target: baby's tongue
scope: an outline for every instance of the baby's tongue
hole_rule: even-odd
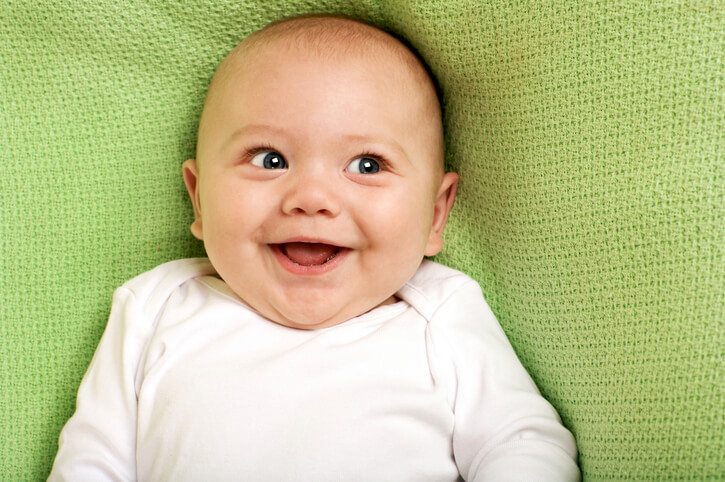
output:
[[[314,243],[294,242],[284,244],[284,252],[286,256],[296,263],[302,265],[319,265],[324,263],[330,258],[336,254],[338,247],[320,243]]]

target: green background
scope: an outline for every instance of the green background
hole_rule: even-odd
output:
[[[584,480],[725,478],[725,34],[725,4],[721,1],[583,2],[555,1],[205,1],[10,1],[0,5],[0,472],[2,480],[44,480],[51,467],[61,427],[74,410],[74,395],[105,325],[114,288],[135,275],[167,260],[204,254],[187,229],[193,215],[181,179],[181,162],[193,155],[197,123],[206,87],[217,63],[240,39],[269,21],[295,13],[319,11],[344,13],[371,21],[405,36],[427,59],[445,91],[448,164],[463,177],[440,260],[476,277],[524,364],[577,438]]]

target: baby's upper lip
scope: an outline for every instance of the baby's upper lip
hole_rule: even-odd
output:
[[[341,244],[335,241],[332,241],[325,238],[314,237],[300,236],[295,236],[288,238],[283,238],[282,240],[269,243],[267,244],[274,245],[282,245],[292,243],[300,243],[319,244],[323,244],[340,248],[350,248],[344,244]]]

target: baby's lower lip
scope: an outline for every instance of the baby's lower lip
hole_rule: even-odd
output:
[[[331,271],[338,267],[345,259],[351,250],[347,248],[329,245],[324,245],[321,243],[309,243],[310,245],[319,244],[321,253],[320,257],[310,256],[303,259],[308,262],[298,262],[288,255],[288,251],[300,251],[301,246],[291,246],[296,243],[268,244],[279,264],[289,272],[300,275],[320,275]],[[297,254],[293,254],[293,256],[300,256]],[[298,257],[298,261],[302,260]]]

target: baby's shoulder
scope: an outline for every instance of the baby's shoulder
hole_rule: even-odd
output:
[[[399,291],[397,295],[412,306],[424,317],[429,320],[444,307],[452,304],[459,306],[472,302],[485,304],[480,287],[477,282],[467,275],[455,269],[425,259],[414,275]]]
[[[137,276],[123,284],[120,289],[130,291],[139,303],[155,305],[154,300],[159,302],[155,304],[164,303],[171,293],[188,281],[199,277],[217,274],[208,258],[189,258],[167,262]]]

